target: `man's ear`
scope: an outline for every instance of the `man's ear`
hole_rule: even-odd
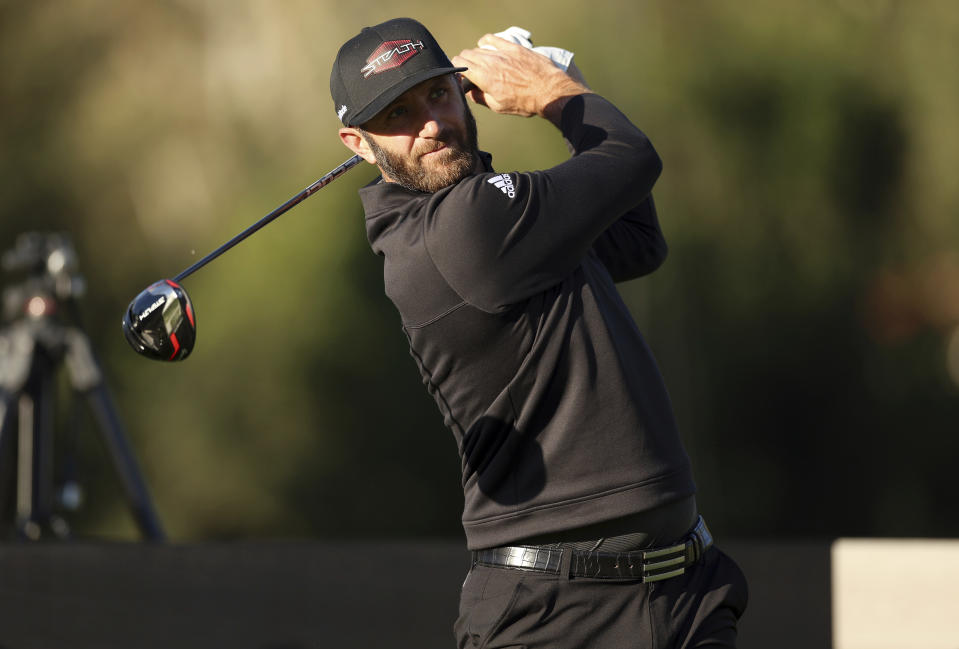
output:
[[[370,164],[376,164],[375,157],[367,142],[356,128],[349,127],[345,127],[340,129],[338,133],[344,145],[353,152],[361,157]]]

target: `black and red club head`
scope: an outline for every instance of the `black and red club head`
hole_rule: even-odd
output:
[[[167,361],[183,360],[191,353],[196,340],[196,320],[192,302],[184,289],[173,280],[165,279],[155,283],[136,296],[125,313],[122,326],[126,339],[137,353],[153,359]]]

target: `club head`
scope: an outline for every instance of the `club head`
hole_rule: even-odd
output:
[[[196,337],[196,322],[192,302],[184,289],[172,280],[164,279],[155,283],[140,293],[130,304],[124,316],[122,325],[125,337],[131,346],[137,353],[156,360],[173,361],[185,359],[193,349]]]

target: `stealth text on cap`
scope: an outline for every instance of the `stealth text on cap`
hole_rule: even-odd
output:
[[[364,78],[391,69],[398,67],[426,48],[422,41],[412,41],[407,39],[384,42],[368,57],[366,66],[361,69]]]

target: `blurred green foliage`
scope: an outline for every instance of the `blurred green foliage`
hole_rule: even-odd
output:
[[[649,134],[666,164],[655,195],[671,252],[663,269],[622,289],[661,364],[697,474],[702,508],[719,534],[742,536],[957,535],[959,523],[951,516],[959,413],[959,187],[953,178],[959,159],[959,9],[947,1],[825,0],[577,3],[491,1],[446,11],[443,3],[413,0],[402,11],[427,23],[450,54],[512,24],[528,27],[537,43],[571,48],[593,89],[613,100]],[[0,1],[0,137],[0,246],[7,251],[21,231],[66,231],[74,238],[88,289],[79,306],[166,529],[174,540],[251,537],[459,535],[460,487],[455,445],[421,384],[392,307],[383,294],[380,262],[368,249],[356,190],[373,176],[372,167],[361,166],[185,282],[198,312],[198,344],[191,359],[171,367],[132,354],[118,327],[128,301],[153,280],[174,275],[345,159],[328,93],[329,66],[341,41],[396,11],[379,2],[356,6],[298,0]],[[79,534],[135,539],[120,487],[92,422],[84,418],[79,453],[88,502],[72,519]],[[546,168],[567,155],[553,127],[541,122],[491,115],[479,108],[480,141],[500,170]],[[22,279],[5,272],[5,286]]]

